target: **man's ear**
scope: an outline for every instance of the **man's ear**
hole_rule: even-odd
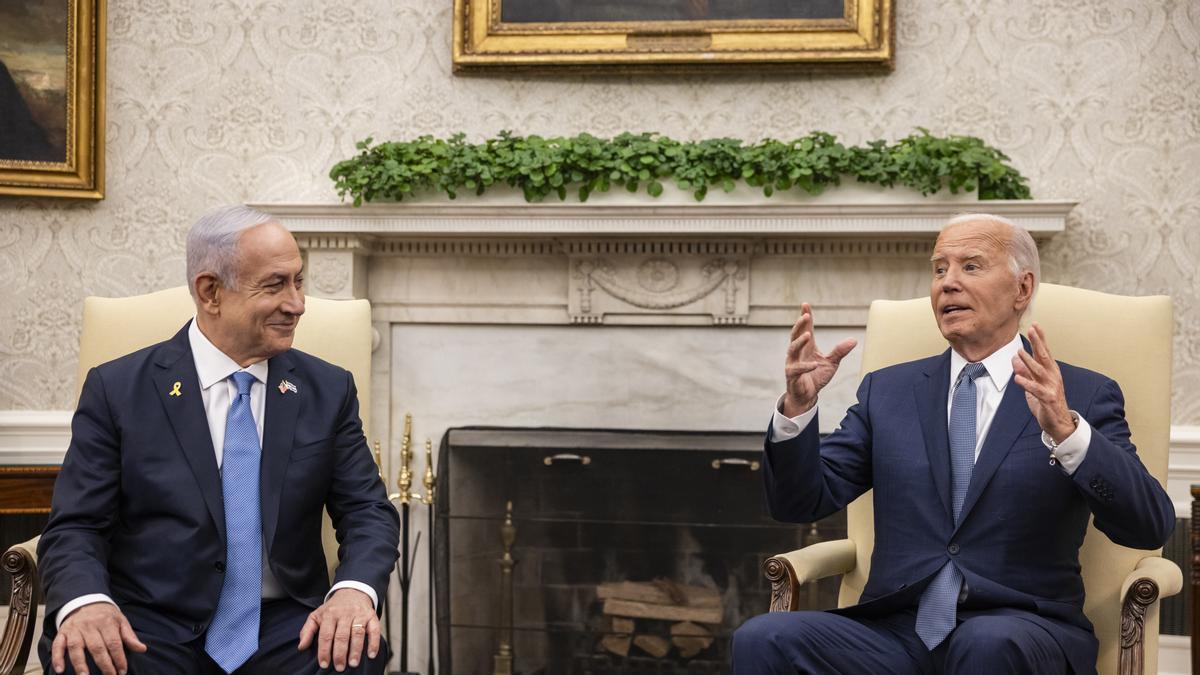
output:
[[[1023,271],[1018,278],[1018,293],[1015,304],[1017,310],[1022,311],[1028,306],[1032,299],[1035,286],[1033,273],[1029,271]]]
[[[222,286],[217,276],[211,273],[202,273],[196,277],[194,284],[196,295],[197,310],[210,315],[219,315]]]

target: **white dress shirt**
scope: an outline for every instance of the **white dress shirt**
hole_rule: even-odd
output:
[[[262,445],[266,398],[265,389],[270,359],[260,361],[243,368],[215,346],[202,332],[194,317],[189,326],[188,337],[201,390],[201,394],[218,468],[222,465],[227,414],[237,393],[237,384],[230,378],[234,373],[245,370],[255,378],[251,385],[251,409],[257,430],[260,449]],[[288,597],[270,569],[265,541],[262,558],[262,597],[267,600]],[[96,602],[116,603],[106,594],[88,594],[67,602],[56,615],[56,626],[78,607]],[[378,598],[373,588],[364,583],[347,580],[335,584],[325,598],[341,588],[353,588],[369,595],[374,606],[378,606]]]
[[[986,436],[1013,372],[1012,359],[1023,346],[1021,338],[1017,333],[1011,341],[981,361],[987,371],[987,377],[980,376],[976,381],[976,439],[975,457],[977,461]],[[1064,471],[1069,475],[1073,474],[1085,457],[1091,438],[1091,426],[1080,416],[1076,430],[1057,447],[1053,454]],[[778,401],[772,418],[771,433],[773,442],[782,442],[798,436],[816,416],[817,406],[793,418],[786,417],[780,410],[782,397]],[[952,392],[959,374],[969,361],[952,349],[951,355],[949,387]],[[952,393],[947,398],[947,420],[953,399]]]

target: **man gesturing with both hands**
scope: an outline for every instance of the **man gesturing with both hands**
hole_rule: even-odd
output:
[[[1131,442],[1119,385],[1103,375],[1053,360],[1046,334],[1035,323],[1024,338],[1018,332],[1021,317],[1033,302],[1040,273],[1036,246],[1027,232],[1001,217],[970,213],[953,219],[940,233],[931,259],[931,302],[935,319],[950,348],[943,354],[867,373],[840,427],[821,440],[816,419],[818,395],[856,343],[848,338],[824,354],[814,344],[812,310],[805,304],[792,332],[786,358],[786,389],[768,429],[764,463],[768,502],[774,518],[809,523],[838,511],[869,489],[874,489],[875,544],[869,580],[857,605],[828,612],[773,613],[752,618],[735,633],[732,661],[735,673],[1095,673],[1097,641],[1083,610],[1084,591],[1077,556],[1091,515],[1097,528],[1118,544],[1147,550],[1162,547],[1174,525],[1174,509],[1161,485],[1144,469]]]

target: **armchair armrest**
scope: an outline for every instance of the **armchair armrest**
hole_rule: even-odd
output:
[[[1161,598],[1179,594],[1183,584],[1182,572],[1176,563],[1159,556],[1152,556],[1141,559],[1135,568],[1123,581],[1121,591],[1122,605],[1119,673],[1144,673],[1144,648],[1145,616],[1148,609]]]
[[[798,550],[777,555],[765,561],[763,565],[764,576],[772,583],[770,611],[794,611],[797,607],[799,585],[823,578],[848,572],[855,568],[856,560],[856,545],[850,538],[817,543]]]
[[[14,675],[24,672],[37,627],[37,608],[41,600],[37,572],[37,547],[39,536],[11,547],[4,553],[2,560],[3,569],[12,576],[8,617],[0,641],[0,675]]]

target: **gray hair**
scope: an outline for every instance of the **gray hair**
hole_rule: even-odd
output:
[[[236,291],[238,287],[238,269],[239,263],[237,245],[243,232],[259,225],[278,221],[273,215],[243,205],[233,205],[212,209],[200,217],[189,229],[186,244],[186,269],[188,286],[192,296],[196,298],[195,278],[205,272],[215,274],[225,288]]]
[[[1015,279],[1025,272],[1033,273],[1033,295],[1023,315],[1032,309],[1041,278],[1040,261],[1038,250],[1034,240],[1027,230],[1010,220],[998,215],[983,213],[963,213],[955,216],[948,221],[943,229],[962,224],[974,222],[988,222],[1006,226],[1010,232],[1008,248],[1009,267]]]

